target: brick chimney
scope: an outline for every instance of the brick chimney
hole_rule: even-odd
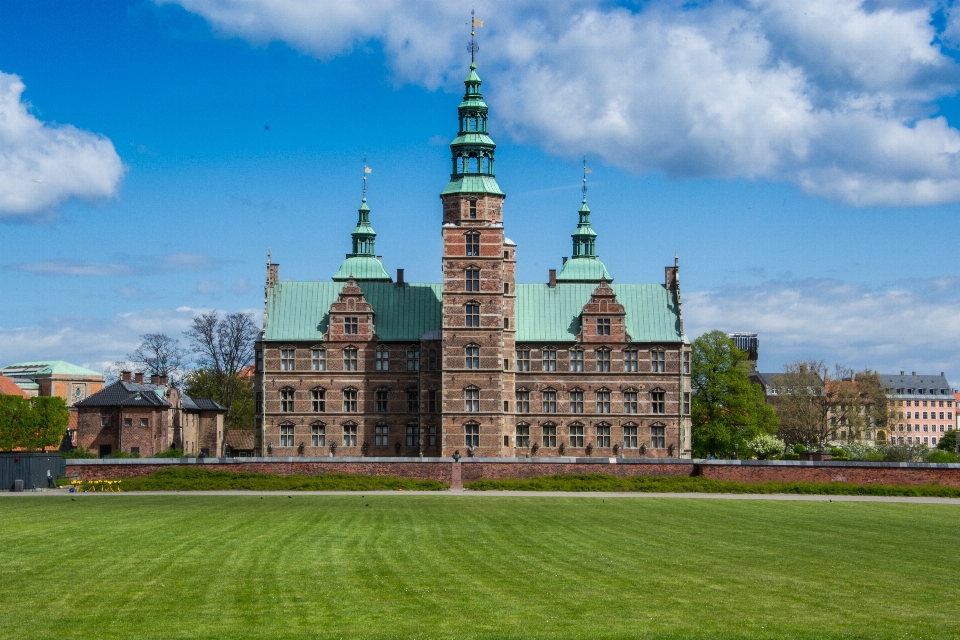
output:
[[[144,375],[142,372],[139,372],[135,373],[135,382],[138,384],[143,384],[144,380]]]
[[[125,382],[130,382],[131,380],[131,371],[125,370],[121,372],[121,380]]]
[[[404,269],[397,268],[397,272],[396,281],[396,287],[400,287],[404,286]]]
[[[150,377],[150,384],[157,385],[159,384],[159,375],[155,374],[151,374]]]
[[[678,270],[676,266],[666,266],[665,269],[665,285],[668,290],[673,291],[677,289],[677,270]]]
[[[557,282],[556,277],[556,269],[549,269],[549,287],[553,288],[556,287]]]
[[[163,375],[159,376],[159,384],[162,386],[166,386],[168,383],[168,376],[166,375]]]

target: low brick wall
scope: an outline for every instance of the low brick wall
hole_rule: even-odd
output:
[[[714,479],[744,482],[846,482],[859,484],[913,485],[938,483],[947,486],[960,486],[960,464],[900,463],[815,461],[750,461],[716,460],[571,458],[515,459],[489,458],[466,458],[461,461],[462,481],[467,482],[483,479],[524,478],[561,474],[603,473],[621,477],[644,476],[701,476]],[[281,475],[315,475],[327,473],[370,475],[387,475],[405,478],[436,479],[449,484],[452,479],[452,461],[448,458],[280,458],[189,459],[133,459],[67,460],[67,477],[86,480],[127,478],[147,475],[170,466],[194,466],[210,470],[267,473]]]

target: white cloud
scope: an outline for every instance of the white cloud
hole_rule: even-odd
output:
[[[543,3],[532,0],[492,0],[477,7],[487,26],[481,30],[480,72],[486,80],[496,128],[502,122],[516,139],[541,145],[551,152],[570,157],[586,153],[636,172],[658,171],[675,178],[699,177],[783,180],[794,182],[809,194],[857,205],[921,205],[960,201],[960,132],[935,114],[934,101],[960,90],[960,66],[941,51],[931,19],[936,2],[865,2],[861,0],[722,0],[710,3],[650,2],[635,12],[600,1]],[[335,3],[305,3],[294,0],[177,0],[180,5],[205,17],[222,33],[258,42],[282,40],[321,59],[342,54],[375,39],[382,44],[397,81],[453,88],[464,73],[465,6],[440,0],[405,3],[395,0],[345,0]],[[953,42],[958,20],[951,11],[944,41]]]
[[[70,260],[50,260],[32,263],[24,263],[9,265],[11,269],[44,276],[115,276],[146,275],[182,271],[204,272],[214,270],[225,261],[214,258],[204,253],[187,252],[166,255],[126,262],[100,263]]]
[[[784,363],[800,359],[821,359],[857,368],[867,367],[890,373],[902,370],[932,372],[952,372],[954,385],[960,386],[960,278],[942,278],[933,280],[901,282],[895,287],[875,289],[832,280],[772,281],[753,286],[733,286],[713,291],[692,292],[684,295],[685,328],[691,340],[711,329],[759,333],[761,367],[776,372]]]
[[[222,284],[218,281],[209,279],[200,279],[197,283],[196,292],[200,294],[214,297],[218,297],[222,288]]]
[[[42,122],[28,112],[27,106],[21,99],[25,86],[18,76],[0,72],[0,219],[41,219],[50,215],[50,211],[70,198],[94,199],[114,196],[125,169],[110,140],[100,135],[80,130],[70,125],[60,125]]]
[[[250,291],[254,287],[244,278],[239,278],[234,284],[231,290],[235,295],[243,295]]]
[[[14,265],[14,269],[38,275],[51,276],[117,276],[130,275],[135,272],[129,265],[120,263],[99,263],[58,260],[51,260],[35,263],[26,263]]]

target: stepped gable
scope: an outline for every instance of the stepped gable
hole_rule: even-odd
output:
[[[333,302],[330,307],[327,340],[334,341],[368,341],[374,339],[375,335],[374,318],[375,314],[372,306],[366,299],[362,290],[351,276],[340,291],[337,301]]]
[[[583,307],[581,314],[581,328],[578,340],[584,342],[617,342],[622,343],[632,341],[626,330],[626,314],[625,307],[618,302],[616,294],[605,279],[602,279],[593,292],[590,299]]]

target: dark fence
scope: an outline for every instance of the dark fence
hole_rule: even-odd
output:
[[[66,464],[62,456],[58,454],[14,452],[10,453],[0,453],[0,490],[13,491],[17,480],[22,480],[24,491],[48,486],[47,474],[48,470],[54,480],[66,476]]]

